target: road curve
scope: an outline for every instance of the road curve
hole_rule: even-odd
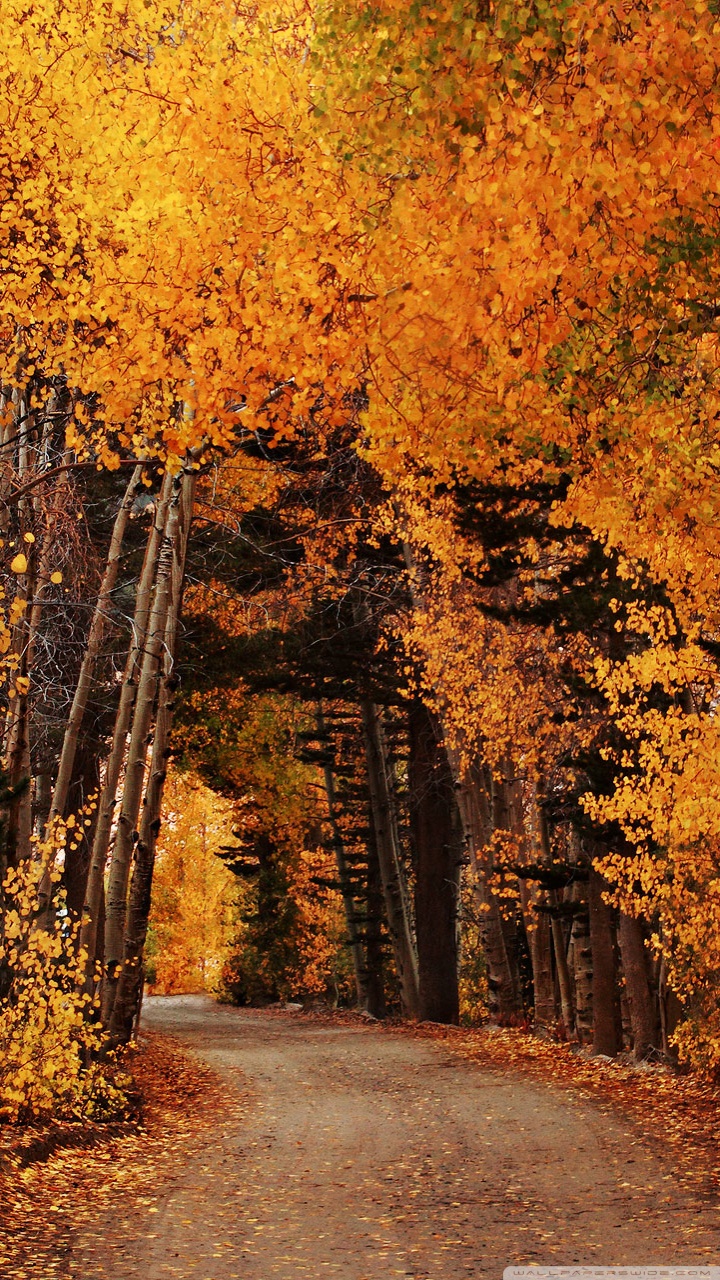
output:
[[[326,1276],[346,1280],[465,1280],[500,1276],[506,1264],[641,1264],[713,1262],[720,1256],[720,1217],[716,1204],[680,1187],[671,1164],[643,1144],[629,1123],[570,1089],[491,1071],[455,1057],[446,1045],[362,1025],[324,1025],[299,1014],[240,1010],[218,1006],[204,996],[149,999],[143,1013],[143,1025],[172,1034],[229,1084],[250,1091],[247,1105],[219,1113],[206,1148],[194,1152],[171,1185],[158,1189],[157,1210],[149,1235],[146,1217],[129,1224],[121,1256],[114,1249],[97,1273],[115,1280],[301,1280]]]

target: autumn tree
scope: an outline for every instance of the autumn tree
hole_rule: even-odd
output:
[[[457,877],[466,864],[495,1016],[542,1023],[613,1054],[626,1039],[642,1055],[671,1045],[673,991],[686,1017],[674,1040],[691,1059],[713,1067],[718,1059],[716,862],[717,612],[717,22],[712,7],[678,0],[631,3],[451,4],[258,4],[251,14],[188,5],[174,13],[133,0],[121,16],[108,2],[82,17],[68,5],[4,13],[1,57],[9,90],[0,179],[6,293],[0,336],[3,528],[8,615],[5,744],[9,789],[6,859],[25,865],[55,824],[67,846],[66,877],[76,911],[83,893],[88,993],[101,959],[103,1018],[115,1039],[129,1036],[137,1004],[177,680],[181,610],[191,525],[199,539],[187,604],[224,673],[187,682],[182,743],[240,799],[252,790],[256,924],[270,902],[307,908],[303,936],[316,947],[341,902],[358,993],[393,973],[407,1015],[457,1017]],[[266,775],[243,740],[247,725],[274,742]],[[39,715],[45,651],[56,673],[50,719]],[[52,927],[54,871],[39,879],[39,919]],[[78,517],[102,522],[103,538],[89,548],[77,537]],[[96,809],[79,818],[71,808],[102,782]],[[64,598],[93,601],[81,622]],[[342,770],[360,764],[355,799]]]
[[[341,4],[325,6],[315,48],[324,94],[318,129],[328,152],[365,182],[346,181],[347,200],[366,234],[354,247],[355,281],[345,296],[362,310],[368,395],[365,448],[396,500],[405,539],[447,564],[450,578],[484,553],[466,542],[455,546],[454,493],[468,485],[515,488],[541,483],[557,489],[549,525],[607,551],[608,627],[626,636],[618,651],[577,647],[582,683],[602,690],[615,781],[583,809],[612,832],[613,857],[589,859],[622,885],[623,914],[663,920],[656,935],[670,969],[692,944],[663,905],[668,829],[655,815],[676,810],[684,781],[705,755],[672,754],[706,730],[712,740],[714,669],[715,570],[708,536],[715,507],[714,323],[716,270],[714,92],[714,15],[686,4],[632,6],[620,18],[612,7],[578,4],[521,10],[501,3],[483,10],[415,6],[407,16],[390,3],[361,13]],[[671,865],[701,867],[714,820],[704,811],[703,832],[689,819],[690,845],[679,839]],[[505,672],[523,660],[530,632],[495,629]],[[651,865],[658,890],[642,907],[630,888]],[[409,520],[402,485],[419,499],[422,522]],[[637,583],[636,604],[628,607],[626,586]],[[498,742],[484,739],[495,761]],[[507,781],[518,773],[496,764]]]

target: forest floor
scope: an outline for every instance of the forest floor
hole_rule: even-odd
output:
[[[720,1258],[720,1201],[717,1188],[717,1101],[713,1093],[662,1073],[573,1060],[561,1047],[544,1050],[511,1033],[469,1033],[430,1027],[386,1029],[358,1018],[224,1008],[203,997],[173,997],[146,1002],[136,1071],[150,1098],[143,1123],[18,1166],[4,1185],[5,1219],[0,1237],[0,1273],[4,1280],[274,1280],[336,1276],[343,1280],[459,1280],[499,1277],[507,1264],[709,1264]]]

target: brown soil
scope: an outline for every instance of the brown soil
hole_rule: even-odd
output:
[[[500,1276],[507,1264],[708,1264],[720,1256],[720,1215],[710,1176],[689,1178],[681,1160],[642,1135],[640,1126],[609,1102],[600,1103],[574,1084],[502,1066],[497,1049],[492,1064],[464,1059],[454,1040],[409,1035],[352,1020],[313,1019],[299,1012],[247,1011],[219,1007],[201,996],[148,1000],[143,1016],[145,1033],[170,1035],[191,1051],[195,1066],[170,1052],[164,1097],[143,1133],[113,1139],[93,1152],[69,1151],[22,1173],[13,1212],[16,1224],[22,1204],[37,1204],[36,1256],[15,1257],[1,1275],[38,1280],[57,1275],[86,1280],[293,1280],[335,1275],[343,1280],[460,1280]],[[54,1193],[57,1219],[46,1203]]]

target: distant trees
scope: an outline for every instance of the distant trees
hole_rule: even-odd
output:
[[[151,989],[159,993],[179,991],[217,991],[236,921],[237,882],[218,855],[218,850],[233,843],[233,805],[194,777],[170,771],[164,793],[164,823],[158,839],[153,882],[153,900],[145,956],[145,977]]]

